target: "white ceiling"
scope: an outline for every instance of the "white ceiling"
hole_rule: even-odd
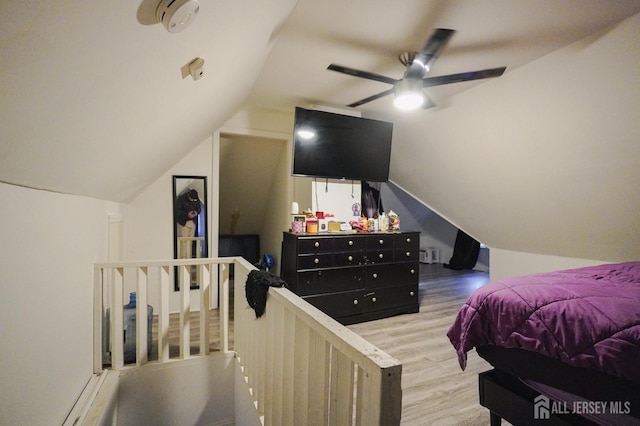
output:
[[[391,88],[387,84],[354,77],[326,70],[327,66],[332,63],[373,72],[394,78],[401,78],[405,70],[397,58],[402,51],[420,50],[435,28],[447,28],[457,30],[428,75],[435,76],[503,66],[507,66],[507,72],[587,36],[640,11],[640,1],[574,0],[530,1],[524,0],[494,0],[490,1],[468,0],[406,0],[391,2],[386,0],[322,1],[302,0],[283,27],[250,95],[249,102],[266,107],[290,109],[292,105],[316,104],[342,106]],[[427,92],[439,105],[452,95],[482,82],[468,82],[430,88]],[[393,113],[391,95],[357,108],[368,115]]]
[[[201,13],[192,26],[180,34],[170,34],[150,18],[157,0],[109,2],[32,0],[0,2],[0,181],[27,186],[118,201],[127,201],[228,120],[243,105],[292,111],[293,105],[319,104],[340,106],[389,88],[383,84],[325,70],[331,62],[398,78],[404,71],[395,57],[404,50],[418,50],[436,27],[458,30],[432,69],[433,76],[505,65],[509,71],[640,11],[639,0],[493,0],[407,0],[397,1],[279,0],[261,1],[201,0]],[[428,90],[431,97],[442,106],[453,93],[479,83],[462,83]],[[365,115],[393,116],[389,96],[361,107]],[[184,74],[184,67],[197,56],[205,59],[205,76],[196,82]]]

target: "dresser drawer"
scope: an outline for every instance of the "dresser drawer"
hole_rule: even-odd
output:
[[[351,252],[364,251],[366,248],[366,243],[367,237],[363,236],[354,235],[345,237],[335,238],[333,242],[333,250],[336,252]]]
[[[321,294],[361,289],[365,289],[365,271],[364,267],[356,267],[352,268],[346,268],[328,269],[312,271],[299,272],[297,280],[297,294],[304,296],[315,294]]]
[[[408,247],[404,248],[397,248],[394,252],[394,261],[402,262],[405,261],[419,261],[419,254],[420,252],[419,247],[411,248]]]
[[[366,268],[365,288],[369,289],[373,289],[393,286],[397,286],[413,284],[418,285],[419,265],[417,262],[405,262],[403,263],[397,263],[377,265],[371,265]]]
[[[362,303],[365,312],[370,312],[391,309],[406,306],[418,306],[418,285],[417,284],[395,287],[388,287],[365,293],[362,299]]]
[[[333,239],[330,237],[300,237],[298,240],[298,253],[301,254],[329,253],[333,252]]]
[[[393,249],[394,235],[392,234],[376,234],[367,236],[366,247],[367,251],[376,251],[380,250]]]
[[[301,270],[323,268],[327,268],[333,265],[332,261],[333,257],[331,253],[319,253],[317,254],[305,254],[298,256],[298,269]]]
[[[338,318],[362,314],[364,311],[364,305],[362,302],[362,291],[353,291],[349,292],[344,292],[333,294],[314,296],[310,296],[304,297],[304,300],[313,305],[325,313],[333,318]]]
[[[343,253],[335,253],[333,256],[333,266],[337,267],[346,266],[362,265],[362,264],[366,263],[364,253],[362,252],[345,252]]]
[[[369,264],[378,263],[393,262],[394,253],[392,247],[387,249],[369,250],[366,253],[366,263],[371,263]]]
[[[403,249],[419,251],[420,242],[419,237],[419,233],[409,233],[405,234],[396,235],[394,239],[394,249]]]

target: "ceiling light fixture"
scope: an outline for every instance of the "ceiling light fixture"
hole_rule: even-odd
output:
[[[394,101],[394,106],[399,109],[406,111],[414,110],[419,108],[425,103],[425,97],[423,91],[422,82],[420,79],[406,78],[397,82],[394,87],[395,96]]]
[[[185,29],[193,22],[199,11],[200,6],[197,0],[161,0],[161,1],[156,10],[156,16],[159,22],[171,33],[177,33]]]

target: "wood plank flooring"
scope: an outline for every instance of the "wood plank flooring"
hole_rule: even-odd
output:
[[[460,369],[455,351],[446,335],[458,310],[473,291],[489,281],[488,273],[473,271],[453,271],[445,268],[440,264],[421,264],[419,289],[420,309],[418,313],[399,316],[347,326],[352,330],[403,363],[402,383],[403,395],[402,426],[449,425],[489,425],[489,411],[478,404],[477,374],[491,367],[474,352],[469,354],[466,371]]]

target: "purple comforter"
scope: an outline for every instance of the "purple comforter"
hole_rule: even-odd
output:
[[[533,351],[575,366],[599,371],[627,379],[640,384],[640,262],[619,263],[517,277],[498,281],[485,285],[472,294],[460,310],[454,323],[447,334],[457,352],[461,368],[465,369],[468,351],[477,346],[492,345]]]

